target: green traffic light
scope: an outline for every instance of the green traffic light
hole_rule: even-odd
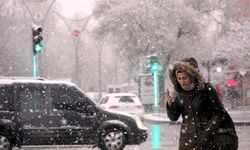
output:
[[[151,71],[157,71],[159,68],[159,64],[157,63],[153,63],[151,67]]]
[[[40,53],[38,52],[42,52],[40,51],[44,49],[44,45],[40,43],[38,45],[37,43],[34,47],[34,51]]]

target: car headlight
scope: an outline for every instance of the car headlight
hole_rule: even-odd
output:
[[[147,128],[143,123],[140,117],[135,116],[134,118],[136,122],[138,128],[141,129],[147,130]]]

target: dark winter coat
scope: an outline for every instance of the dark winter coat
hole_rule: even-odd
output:
[[[222,104],[217,93],[211,84],[205,83],[203,78],[200,72],[193,67],[185,63],[181,62],[176,62],[170,66],[169,71],[169,76],[174,86],[176,92],[171,108],[167,104],[167,109],[168,117],[173,121],[177,121],[179,118],[179,116],[182,116],[182,123],[180,131],[179,150],[216,150],[216,149],[213,143],[213,136],[218,128],[229,128],[235,131],[234,123]],[[196,84],[196,88],[191,91],[184,91],[179,84],[176,79],[175,73],[176,69],[180,69],[188,73]]]

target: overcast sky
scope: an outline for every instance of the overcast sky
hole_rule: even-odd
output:
[[[62,11],[61,12],[62,15],[68,18],[74,18],[76,12],[79,16],[79,12],[81,12],[79,18],[75,18],[78,19],[80,19],[90,15],[92,12],[95,4],[95,0],[60,0],[61,4]]]

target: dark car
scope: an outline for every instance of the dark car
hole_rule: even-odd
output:
[[[116,113],[103,110],[100,108],[91,100],[74,84],[69,82],[55,81],[39,78],[35,79],[23,78],[0,78],[0,150],[10,150],[15,146],[20,147],[23,145],[72,145],[83,144],[97,146],[104,150],[113,149],[122,149],[127,144],[139,144],[145,141],[147,137],[147,129],[138,117],[130,115]]]

